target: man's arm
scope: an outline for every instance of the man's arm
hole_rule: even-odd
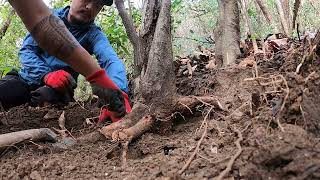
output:
[[[118,85],[118,87],[127,93],[128,93],[128,81],[126,75],[126,71],[125,67],[123,63],[118,57],[116,53],[112,47],[106,36],[99,30],[94,33],[93,35],[94,36],[89,38],[92,49],[93,53],[96,57],[100,66],[101,67],[105,69],[108,75],[114,83]]]
[[[90,83],[103,90],[101,95],[99,97],[105,99],[107,104],[109,104],[110,110],[116,112],[111,116],[120,117],[131,111],[131,108],[129,104],[127,95],[120,92],[120,90],[104,72],[85,49],[81,47],[81,46],[67,29],[62,20],[52,14],[47,6],[43,2],[42,0],[9,0],[9,2],[13,7],[27,28],[41,48],[49,53],[70,65],[74,70],[85,76]]]
[[[43,2],[42,0],[9,0],[9,2],[13,7],[16,11],[19,16],[22,20],[28,30],[32,35],[34,39],[38,42],[39,46],[50,54],[60,59],[68,64],[76,71],[80,73],[86,77],[96,72],[101,69],[99,66],[85,49],[84,50],[81,46],[73,36],[67,29],[61,19],[53,15],[47,6]]]
[[[23,67],[21,75],[23,76],[23,78],[34,84],[40,85],[42,82],[44,76],[51,71],[50,67],[46,64],[44,62],[39,56],[38,54],[40,54],[42,50],[41,50],[37,44],[33,39],[30,34],[24,39],[23,45],[19,52],[19,58],[21,63]]]

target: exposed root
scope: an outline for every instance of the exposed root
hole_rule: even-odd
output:
[[[181,111],[186,109],[186,107],[188,107],[187,109],[189,110],[193,108],[194,107],[199,104],[199,102],[209,106],[212,107],[212,106],[220,110],[227,111],[229,111],[224,108],[216,97],[208,96],[203,96],[199,97],[195,96],[189,96],[185,97],[180,97],[177,102],[178,105],[180,105],[182,106],[178,107],[180,106],[176,107],[178,108],[176,109]]]
[[[151,117],[153,116],[148,115],[144,117],[139,121],[139,122],[129,128],[125,129],[120,129],[116,131],[113,132],[112,136],[112,140],[116,141],[125,142],[130,142],[137,137],[141,135],[145,132],[151,128],[154,123],[154,118]]]
[[[115,139],[111,137],[113,137],[115,132],[119,132],[123,130],[131,127],[138,123],[146,114],[149,114],[149,110],[147,106],[143,104],[139,103],[135,103],[137,104],[133,107],[132,112],[127,115],[121,120],[117,122],[111,124],[107,126],[103,127],[99,130],[107,139]]]
[[[189,110],[191,114],[193,114],[192,110],[190,109],[192,108],[190,108],[186,105],[180,102],[178,103],[185,107]]]
[[[286,103],[289,97],[290,91],[288,84],[285,78],[281,74],[279,75],[272,75],[269,77],[261,77],[247,78],[243,80],[246,81],[255,81],[261,86],[265,89],[271,86],[273,90],[269,91],[265,91],[263,94],[264,97],[266,97],[266,94],[272,94],[284,92],[285,94],[285,96],[281,106],[279,112],[277,113],[276,122],[281,131],[284,132],[284,129],[280,122],[280,119]],[[281,91],[277,90],[276,85],[280,86],[280,88],[283,83],[285,87],[285,89],[281,88]],[[268,124],[268,128],[270,126],[271,120],[270,120]]]
[[[280,122],[280,118],[282,114],[284,108],[288,98],[289,98],[290,91],[288,85],[288,84],[285,78],[281,75],[278,76],[282,78],[286,88],[284,91],[286,94],[285,96],[279,112],[278,111],[277,120],[278,125],[282,132],[284,132],[284,128],[282,126]]]
[[[229,161],[225,170],[221,172],[217,178],[215,179],[220,180],[222,180],[226,175],[227,174],[230,172],[235,161],[239,156],[242,152],[241,141],[243,141],[243,137],[241,131],[237,129],[234,129],[235,132],[237,132],[238,138],[236,142],[235,143],[238,149],[238,150],[235,155],[231,157],[230,161]]]
[[[207,124],[207,119],[209,115],[213,108],[212,106],[209,111],[205,117],[202,124],[204,123],[205,124],[203,133],[199,141],[198,142],[196,147],[194,151],[190,157],[187,162],[178,173],[181,175],[189,166],[192,161],[198,152],[201,144],[203,140],[207,133],[208,123]]]

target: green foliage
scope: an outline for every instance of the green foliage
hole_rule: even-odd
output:
[[[119,15],[116,9],[112,7],[108,7],[103,10],[103,11],[99,13],[98,17],[96,19],[96,23],[101,27],[103,31],[107,36],[111,44],[117,53],[119,57],[123,59],[129,72],[133,71],[132,70],[131,68],[133,63],[133,49],[131,44],[128,38],[125,28]],[[136,28],[140,26],[142,21],[142,17],[141,12],[137,9],[136,8],[132,8],[132,15],[134,23]]]
[[[14,68],[19,69],[20,65],[18,58],[18,51],[23,39],[27,32],[23,24],[20,19],[17,15],[15,15],[11,17],[12,19],[11,23],[5,35],[0,41],[0,67],[6,71],[7,73],[6,69],[14,67]],[[2,23],[6,21],[10,10],[10,6],[7,4],[1,8],[1,12],[0,17]]]
[[[53,9],[55,9],[59,8],[64,7],[70,4],[70,0],[57,0],[53,1]]]
[[[14,69],[14,67],[10,67],[8,66],[6,67],[0,67],[0,78],[1,78]]]

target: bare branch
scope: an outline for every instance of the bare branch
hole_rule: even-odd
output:
[[[271,16],[268,11],[267,8],[264,3],[263,0],[256,0],[256,1],[265,17],[269,24],[271,24],[272,19]]]
[[[13,15],[15,14],[15,11],[12,7],[9,12],[7,20],[6,20],[0,30],[0,39],[1,39],[5,36],[6,32],[10,25],[12,20]]]
[[[122,21],[124,25],[128,36],[130,41],[136,49],[137,46],[138,48],[139,39],[138,35],[134,27],[134,25],[132,17],[129,16],[125,9],[124,5],[124,1],[122,0],[115,0],[115,4],[119,13],[119,14],[122,19]]]

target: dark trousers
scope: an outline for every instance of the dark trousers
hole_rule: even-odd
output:
[[[9,72],[4,78],[0,79],[0,102],[3,108],[6,110],[12,107],[18,106],[23,104],[28,103],[32,106],[42,106],[45,102],[53,104],[65,104],[73,100],[73,92],[66,94],[62,94],[47,86],[31,86],[26,83],[21,79],[16,71]]]
[[[11,71],[13,72],[8,73],[4,78],[0,79],[0,101],[3,107],[3,108],[8,109],[12,107],[16,106],[30,102],[31,98],[31,96],[30,92],[36,89],[38,87],[32,87],[20,79],[20,78],[17,72]]]

